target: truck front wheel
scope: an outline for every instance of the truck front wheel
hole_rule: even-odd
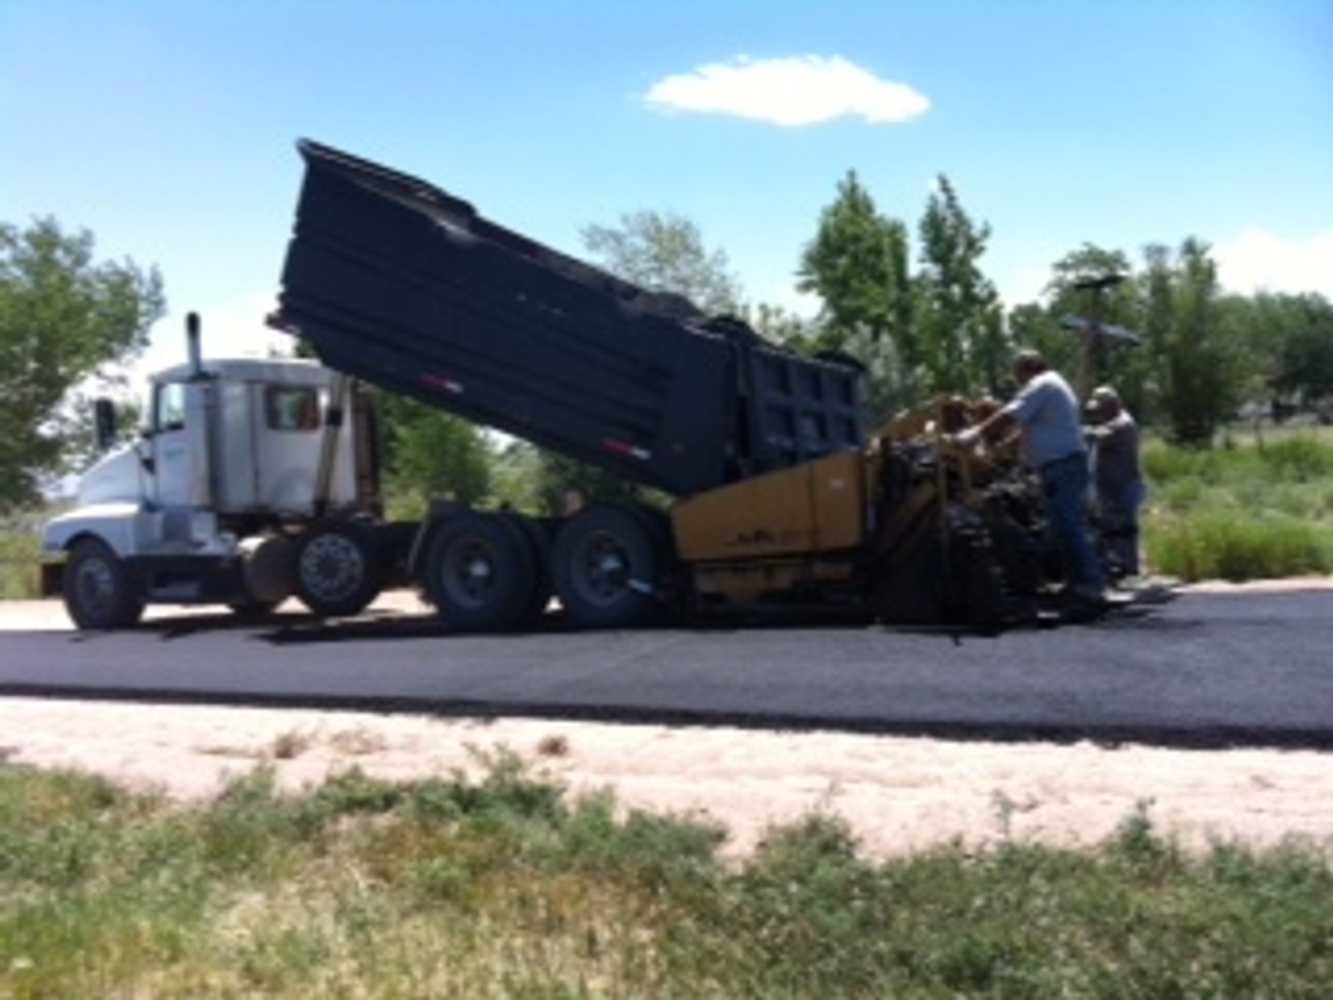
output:
[[[293,581],[298,598],[315,614],[321,617],[342,617],[356,615],[366,608],[380,593],[382,568],[371,531],[352,523],[329,522],[315,525],[301,535],[296,545]]]
[[[86,538],[74,545],[63,573],[62,589],[65,606],[70,617],[80,629],[113,629],[129,627],[138,621],[144,609],[142,595],[124,564],[106,544],[96,539]]]

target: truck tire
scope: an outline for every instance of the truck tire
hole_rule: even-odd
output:
[[[350,522],[326,522],[313,525],[299,537],[294,551],[293,583],[296,594],[311,612],[320,617],[344,617],[359,614],[378,596],[381,587],[382,569],[374,538],[369,528]]]
[[[460,631],[504,631],[520,626],[531,609],[537,571],[534,547],[522,527],[503,516],[469,512],[452,518],[436,533],[427,556],[424,573],[426,589],[446,627]]]
[[[658,607],[654,597],[662,559],[657,536],[648,520],[627,509],[608,505],[592,505],[564,524],[557,536],[552,560],[557,592],[572,624],[579,627],[610,628],[634,627],[649,621]]]
[[[141,617],[145,604],[137,585],[124,564],[106,544],[97,539],[85,538],[73,547],[62,576],[62,594],[68,614],[80,629],[117,629],[132,626]]]
[[[505,512],[498,515],[517,528],[527,541],[534,563],[533,586],[525,609],[518,623],[522,627],[532,627],[541,621],[553,594],[553,585],[549,571],[551,545],[549,535],[545,528],[532,519],[515,513]]]

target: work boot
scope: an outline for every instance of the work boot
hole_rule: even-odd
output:
[[[1095,620],[1103,616],[1112,607],[1102,588],[1086,584],[1074,584],[1065,588],[1061,595],[1061,612],[1066,621],[1083,622]]]

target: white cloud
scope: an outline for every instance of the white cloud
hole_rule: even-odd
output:
[[[790,127],[813,125],[846,116],[858,116],[874,126],[905,121],[926,113],[930,100],[906,84],[885,80],[840,56],[809,55],[756,60],[740,55],[727,62],[703,65],[688,73],[670,75],[652,86],[643,100],[658,110],[725,114]]]
[[[1333,298],[1333,228],[1302,238],[1285,238],[1255,227],[1242,229],[1235,237],[1220,241],[1213,247],[1213,255],[1218,264],[1220,282],[1227,290],[1247,294],[1262,290],[1293,293],[1318,292]]]

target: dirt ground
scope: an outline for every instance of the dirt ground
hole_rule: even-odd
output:
[[[522,719],[468,720],[365,713],[0,698],[0,761],[95,771],[133,788],[157,788],[183,800],[210,796],[229,778],[268,761],[283,787],[294,790],[354,766],[381,778],[402,779],[478,770],[477,752],[504,746],[577,793],[610,787],[623,807],[713,817],[730,830],[726,853],[743,857],[768,826],[818,809],[844,817],[869,855],[886,856],[955,840],[978,849],[1005,837],[1063,845],[1086,845],[1103,839],[1143,801],[1157,827],[1196,847],[1219,837],[1266,845],[1299,834],[1333,846],[1333,754],[1270,750],[1178,751],[1150,747],[962,742],[824,732],[762,732],[736,729],[554,722]],[[0,606],[0,628],[68,628],[60,606],[49,601]],[[1328,578],[1279,584],[1286,589],[1330,586]],[[399,599],[394,610],[412,611],[411,598]]]

